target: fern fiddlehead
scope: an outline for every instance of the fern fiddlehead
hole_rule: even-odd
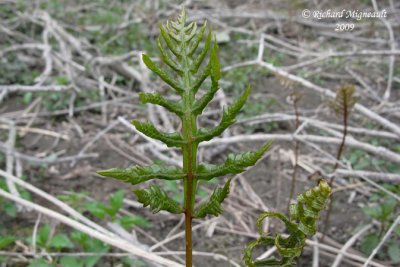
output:
[[[321,180],[319,185],[305,192],[298,196],[296,204],[290,204],[290,214],[289,218],[277,212],[263,212],[257,220],[257,226],[260,236],[259,238],[248,243],[245,250],[243,259],[247,267],[266,266],[294,266],[294,261],[302,252],[305,242],[307,236],[314,235],[317,229],[317,222],[319,214],[325,206],[331,192],[331,188],[325,180]],[[282,221],[285,225],[290,235],[286,238],[279,234],[272,236],[265,234],[262,229],[262,222],[269,217],[274,217]],[[254,260],[252,256],[254,248],[261,245],[276,246],[280,258],[270,258],[259,260]]]
[[[181,121],[181,132],[171,133],[165,133],[158,130],[156,126],[146,122],[132,121],[137,130],[150,137],[158,140],[170,147],[177,147],[181,149],[183,161],[182,168],[155,165],[147,166],[135,166],[127,168],[116,168],[97,172],[101,175],[114,178],[134,185],[154,179],[171,180],[183,180],[184,194],[184,201],[183,206],[168,197],[167,193],[154,184],[148,189],[134,190],[139,202],[151,208],[155,212],[165,210],[174,213],[183,213],[185,217],[186,247],[186,267],[192,267],[192,218],[203,218],[208,215],[217,216],[221,214],[223,210],[221,204],[229,194],[230,178],[223,188],[217,188],[207,201],[203,203],[195,211],[195,198],[198,180],[206,180],[231,174],[241,173],[258,161],[269,147],[268,143],[256,151],[235,155],[229,155],[227,160],[220,166],[197,162],[197,151],[199,143],[210,140],[219,135],[227,128],[233,124],[237,115],[245,103],[250,93],[250,87],[246,88],[241,97],[230,106],[224,110],[219,124],[214,129],[198,128],[197,118],[212,99],[219,88],[220,72],[217,43],[213,41],[211,28],[207,30],[206,22],[199,30],[195,21],[187,25],[185,9],[183,10],[176,21],[169,21],[164,25],[160,24],[160,36],[157,43],[161,59],[169,69],[164,69],[159,66],[147,55],[143,54],[142,59],[146,66],[177,93],[180,97],[181,101],[173,101],[165,98],[158,93],[140,93],[140,102],[159,105],[178,116]],[[196,95],[206,79],[211,79],[211,86],[202,96],[196,99]],[[204,38],[204,46],[199,45]]]

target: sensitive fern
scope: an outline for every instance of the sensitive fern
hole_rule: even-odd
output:
[[[319,214],[323,209],[330,195],[331,189],[326,180],[321,180],[319,185],[309,190],[298,196],[296,204],[290,204],[290,217],[288,218],[282,214],[275,212],[263,212],[257,220],[257,227],[260,234],[260,238],[250,242],[247,246],[244,252],[244,257],[243,259],[247,267],[266,266],[294,266],[294,261],[302,252],[305,243],[306,237],[314,235],[317,229],[317,222]],[[265,234],[262,229],[262,222],[268,217],[274,217],[282,221],[285,225],[289,233],[289,237],[283,237],[280,233],[273,236]],[[276,246],[280,258],[270,258],[258,260],[253,260],[253,249],[259,245]]]
[[[213,37],[211,29],[207,29],[206,22],[199,30],[196,23],[187,24],[185,11],[183,10],[176,21],[167,21],[166,25],[160,24],[160,37],[157,42],[161,60],[167,66],[163,69],[147,55],[143,54],[142,59],[145,65],[156,75],[172,88],[176,94],[180,97],[179,101],[166,99],[158,93],[140,93],[139,98],[142,103],[148,103],[158,105],[177,115],[181,121],[181,132],[166,133],[158,130],[156,126],[148,122],[132,121],[137,130],[147,136],[165,143],[169,147],[175,147],[181,149],[183,162],[182,167],[168,166],[155,164],[148,166],[135,166],[127,168],[115,168],[97,172],[101,175],[114,178],[135,185],[154,179],[167,180],[183,180],[184,200],[183,206],[170,198],[162,188],[152,185],[147,189],[133,190],[138,199],[145,207],[149,206],[154,213],[162,210],[177,214],[181,213],[185,215],[186,267],[192,267],[192,218],[203,218],[207,216],[218,216],[223,212],[222,203],[228,196],[230,189],[231,179],[228,180],[222,188],[217,188],[209,198],[195,209],[197,185],[200,180],[210,180],[217,177],[244,172],[247,168],[253,166],[269,148],[270,144],[266,144],[256,151],[229,155],[225,162],[219,165],[197,162],[197,152],[199,144],[218,136],[236,121],[236,117],[244,105],[250,94],[250,86],[244,90],[241,96],[222,112],[221,120],[215,128],[198,128],[198,117],[212,100],[219,87],[219,81],[221,77],[217,43]],[[195,97],[207,78],[211,82],[210,87],[203,92],[201,97]],[[302,214],[302,210],[298,209],[296,214]],[[204,39],[204,46],[199,45]],[[299,219],[304,217],[297,215]]]
[[[208,215],[217,216],[221,214],[223,210],[221,204],[229,193],[230,179],[223,188],[216,189],[207,202],[200,204],[199,208],[195,210],[195,198],[198,180],[208,180],[230,174],[235,174],[245,171],[247,167],[254,165],[268,148],[269,143],[257,151],[234,155],[229,155],[227,160],[220,166],[197,162],[197,151],[199,143],[210,140],[219,135],[227,128],[233,124],[237,115],[244,105],[250,93],[250,87],[246,88],[243,93],[231,106],[224,109],[220,122],[216,127],[211,129],[203,128],[198,129],[197,122],[198,117],[213,98],[219,88],[220,72],[220,65],[218,57],[218,48],[210,28],[207,33],[206,22],[199,30],[196,23],[187,24],[184,9],[176,22],[168,21],[165,26],[160,24],[161,37],[157,42],[161,60],[170,68],[164,69],[156,64],[149,56],[144,54],[142,58],[145,65],[174,90],[181,97],[180,102],[166,99],[158,93],[140,93],[140,102],[159,105],[178,116],[181,120],[182,126],[181,132],[167,133],[158,130],[156,126],[148,122],[132,121],[137,130],[150,137],[158,140],[170,147],[177,147],[182,150],[183,160],[183,168],[160,166],[154,165],[145,167],[136,166],[125,169],[117,168],[97,172],[101,175],[118,179],[135,185],[152,179],[175,180],[183,180],[184,190],[184,203],[183,207],[168,197],[160,187],[152,186],[148,189],[134,191],[140,202],[151,208],[154,213],[163,210],[175,213],[184,213],[186,229],[186,266],[192,266],[192,249],[191,226],[193,218],[203,218]],[[200,97],[196,98],[196,94],[201,88],[206,79],[211,79],[211,87]],[[205,39],[204,46],[200,47],[200,42]]]

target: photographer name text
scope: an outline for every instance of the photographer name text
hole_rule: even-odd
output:
[[[379,19],[379,18],[383,19],[387,18],[387,11],[384,9],[380,11],[368,11],[352,10],[344,9],[339,11],[330,9],[324,10],[316,10],[312,11],[308,9],[304,9],[302,12],[302,17],[307,19],[312,18],[319,20],[326,19],[348,19],[360,21],[363,19]],[[341,22],[336,24],[335,31],[352,31],[355,27],[354,23],[345,23]]]
[[[388,11],[384,10],[378,12],[374,11],[366,11],[352,10],[348,10],[344,9],[340,11],[334,11],[329,9],[324,11],[322,10],[317,10],[313,11],[313,17],[320,20],[320,19],[331,18],[339,18],[352,19],[361,20],[364,18],[386,18],[387,16],[387,12]]]

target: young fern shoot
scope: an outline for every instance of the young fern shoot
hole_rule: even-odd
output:
[[[336,161],[332,172],[335,172],[339,165],[340,159],[344,148],[348,130],[348,121],[352,110],[354,106],[357,102],[359,97],[355,96],[356,91],[354,85],[346,84],[344,86],[340,87],[336,94],[335,100],[331,101],[330,105],[334,112],[341,118],[343,126],[342,139],[337,152],[336,157]],[[329,180],[330,187],[333,184],[335,176],[334,176]]]
[[[197,120],[200,115],[219,89],[220,69],[217,44],[213,38],[211,29],[204,23],[200,30],[195,22],[186,23],[186,14],[184,9],[176,21],[167,21],[166,25],[160,25],[161,36],[157,42],[161,59],[168,68],[161,68],[147,55],[143,54],[142,59],[146,66],[174,90],[180,97],[180,101],[174,101],[165,98],[158,93],[140,93],[140,102],[159,105],[176,114],[181,120],[182,132],[165,133],[158,130],[156,126],[148,122],[132,121],[137,130],[150,137],[164,143],[169,147],[176,147],[182,150],[183,161],[182,168],[162,165],[140,166],[135,166],[127,168],[115,168],[97,172],[101,175],[114,178],[135,185],[154,179],[169,180],[183,180],[184,194],[184,202],[183,206],[169,197],[165,191],[158,186],[153,185],[148,189],[134,190],[138,200],[154,212],[162,210],[177,214],[184,214],[185,218],[186,260],[186,267],[192,267],[192,218],[203,218],[208,215],[217,216],[221,214],[223,210],[220,203],[229,195],[230,178],[222,188],[217,188],[207,201],[195,209],[195,201],[197,186],[200,180],[208,181],[214,178],[243,172],[258,161],[269,147],[269,142],[256,151],[228,156],[227,160],[221,165],[213,165],[197,162],[197,152],[199,144],[220,135],[225,129],[235,123],[235,118],[245,103],[250,93],[250,87],[246,88],[240,97],[229,107],[224,110],[219,125],[212,129],[199,128]],[[207,78],[211,79],[211,86],[201,97],[195,98]],[[205,39],[203,48],[199,44]]]
[[[335,177],[334,173],[337,169],[339,165],[340,159],[344,149],[348,130],[348,121],[352,110],[354,106],[358,101],[358,97],[355,95],[356,91],[354,85],[346,84],[341,87],[337,90],[336,96],[334,100],[330,102],[330,106],[337,116],[341,118],[343,126],[342,139],[336,154],[336,161],[332,171],[333,175],[329,181],[329,185],[332,187]],[[332,196],[331,200],[328,206],[327,213],[324,223],[324,232],[324,237],[329,226],[329,222],[334,199]]]

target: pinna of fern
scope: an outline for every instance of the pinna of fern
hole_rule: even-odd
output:
[[[214,128],[199,128],[197,120],[199,116],[210,102],[219,88],[219,81],[221,77],[217,43],[206,23],[200,29],[195,22],[187,23],[186,13],[183,9],[176,21],[167,21],[166,25],[160,24],[160,37],[157,42],[161,60],[168,68],[163,68],[158,65],[147,55],[143,54],[142,59],[147,67],[167,84],[180,97],[180,101],[171,100],[163,97],[158,93],[140,93],[140,102],[160,105],[180,118],[182,127],[180,132],[166,133],[158,130],[156,126],[148,122],[132,121],[137,130],[150,137],[164,143],[169,147],[181,148],[183,161],[182,168],[157,164],[149,166],[135,166],[127,168],[115,168],[96,172],[100,175],[115,178],[134,185],[153,179],[170,180],[183,180],[184,192],[184,203],[182,207],[174,200],[168,197],[167,193],[157,185],[153,185],[148,189],[133,190],[139,201],[156,212],[164,210],[174,213],[184,213],[186,229],[186,250],[190,255],[186,255],[187,266],[191,266],[191,241],[191,223],[193,218],[202,218],[208,215],[219,216],[222,212],[221,202],[229,195],[230,178],[222,188],[217,188],[207,201],[203,203],[195,211],[195,194],[199,180],[208,180],[226,175],[241,173],[258,161],[269,147],[269,142],[254,152],[250,152],[234,155],[229,155],[225,162],[219,165],[214,165],[197,162],[197,150],[200,143],[218,136],[226,129],[234,123],[237,115],[244,105],[250,93],[249,85],[239,98],[223,111],[219,124]],[[211,81],[210,87],[200,96],[196,96],[207,78]],[[203,39],[205,44],[200,45]]]

